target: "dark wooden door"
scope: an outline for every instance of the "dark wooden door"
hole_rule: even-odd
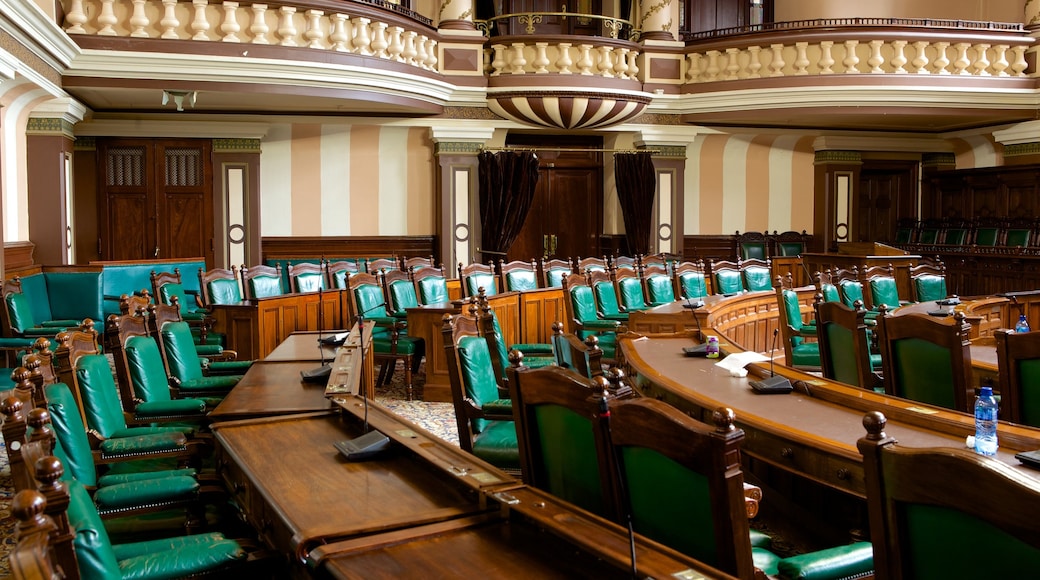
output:
[[[573,147],[558,142],[556,146],[562,150],[543,149],[536,152],[539,158],[539,180],[533,204],[519,236],[508,251],[507,260],[526,260],[544,258],[574,258],[600,255],[599,241],[603,224],[602,161],[601,142],[597,139],[593,141],[572,142]],[[580,145],[596,147],[589,150],[580,150]],[[534,145],[530,141],[525,146]]]
[[[855,229],[849,238],[855,241],[891,243],[895,240],[896,221],[901,217],[916,215],[916,202],[917,166],[916,162],[865,162],[860,173],[859,192],[851,209],[854,216]]]
[[[186,258],[203,257],[209,265],[213,262],[212,240],[214,225],[210,142],[206,140],[160,140],[109,139],[99,141],[100,180],[98,209],[100,250],[101,260],[132,260],[156,258]]]

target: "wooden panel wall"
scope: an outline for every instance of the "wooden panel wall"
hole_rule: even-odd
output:
[[[922,184],[922,218],[955,218],[972,219],[982,217],[1025,217],[1032,218],[1040,215],[1040,165],[1021,165],[937,172],[926,176]]]
[[[262,260],[284,260],[294,258],[316,258],[324,256],[368,258],[373,257],[427,257],[433,255],[437,262],[441,260],[437,254],[436,237],[432,236],[334,236],[312,237],[263,237],[262,242]]]

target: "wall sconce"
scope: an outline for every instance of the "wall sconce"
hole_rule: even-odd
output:
[[[166,105],[172,100],[176,107],[176,111],[184,111],[184,107],[186,99],[189,107],[194,108],[197,97],[197,91],[186,91],[164,90],[163,91],[162,105]]]

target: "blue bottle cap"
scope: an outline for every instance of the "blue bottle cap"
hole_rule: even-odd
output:
[[[990,386],[982,386],[981,388],[980,386],[980,391],[979,396],[982,397],[992,396],[992,387]]]

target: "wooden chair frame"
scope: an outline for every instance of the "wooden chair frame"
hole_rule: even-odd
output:
[[[423,300],[423,295],[421,291],[421,282],[428,278],[439,278],[446,281],[443,267],[424,267],[411,271],[411,277],[416,293],[416,297],[421,305],[426,305]]]
[[[478,288],[469,289],[468,285],[468,278],[475,274],[481,274],[489,276],[494,280],[496,285],[502,283],[497,279],[493,262],[489,261],[487,264],[473,263],[466,265],[459,263],[457,269],[463,298],[470,298],[476,296]],[[500,288],[491,289],[485,288],[486,294],[491,295],[498,294],[501,290]]]
[[[743,233],[738,231],[735,234],[738,260],[756,259],[767,260],[770,256],[769,240],[763,232],[748,231]],[[760,246],[762,251],[762,256],[754,255],[745,250],[745,247]]]
[[[419,268],[430,267],[437,267],[433,254],[427,257],[412,257],[404,258],[402,262],[405,271],[410,273]]]
[[[402,332],[407,328],[407,323],[402,320],[387,321],[376,321],[376,327],[386,328],[390,332],[391,347],[389,353],[378,353],[373,351],[375,359],[381,361],[380,370],[375,382],[376,387],[388,383],[392,376],[398,360],[404,360],[405,380],[410,401],[412,392],[412,377],[422,360],[422,352],[414,354],[398,352],[398,345]],[[352,274],[348,279],[348,303],[351,327],[358,319],[358,315],[362,314],[370,321],[374,315],[370,313],[359,312],[355,290],[364,285],[371,285],[379,288],[383,295],[383,302],[388,314],[390,309],[384,286],[378,276],[364,272]]]
[[[499,261],[499,271],[501,290],[507,292],[516,290],[510,286],[508,274],[514,272],[530,272],[537,288],[542,287],[539,283],[540,278],[538,274],[537,264],[533,259],[529,261],[518,260],[509,262],[502,260]]]
[[[271,277],[277,279],[281,286],[282,274],[282,270],[279,263],[274,266],[270,266],[263,264],[250,267],[241,267],[240,272],[243,293],[246,300],[256,300],[257,298],[250,283],[253,278],[260,277]]]
[[[299,287],[299,276],[310,274],[319,276],[321,288],[323,290],[327,289],[327,276],[324,263],[300,262],[301,263],[287,264],[287,273],[290,284],[290,292],[295,293],[301,293],[306,292]]]
[[[543,257],[540,262],[540,269],[543,282],[542,287],[545,288],[553,287],[551,280],[551,272],[559,270],[565,270],[566,272],[563,277],[570,273],[575,273],[573,264],[570,259],[553,259],[547,260]],[[562,276],[561,278],[561,286],[562,284]]]
[[[835,368],[832,349],[837,347],[831,344],[828,325],[837,325],[851,333],[854,351],[856,386],[869,390],[873,390],[878,387],[883,387],[883,379],[879,373],[874,372],[870,358],[870,347],[865,319],[866,312],[861,303],[857,301],[858,307],[852,310],[840,302],[825,302],[822,295],[818,293],[815,298],[814,306],[822,372],[825,378],[836,380],[841,370]]]
[[[1038,385],[1032,384],[1027,385],[1022,377],[1018,362],[1030,360],[1040,360],[1040,332],[1018,333],[1005,329],[1000,329],[993,332],[996,343],[998,370],[998,390],[1001,395],[1000,404],[1000,418],[1011,422],[1040,427],[1040,421],[1035,421],[1026,416],[1024,408],[1025,388],[1035,392]],[[1030,397],[1035,399],[1040,393],[1031,393]]]
[[[344,280],[352,274],[360,271],[358,264],[353,261],[342,260],[326,264],[326,287],[330,289],[344,289],[346,284],[341,288],[337,282],[336,275],[341,272],[346,272]]]
[[[366,271],[371,274],[376,274],[384,270],[396,270],[401,269],[401,263],[396,257],[394,258],[379,258],[369,259],[366,264]]]
[[[206,271],[200,268],[198,272],[200,287],[200,294],[203,305],[208,308],[215,303],[209,291],[209,286],[210,282],[221,280],[233,281],[238,287],[239,291],[239,295],[244,297],[239,276],[238,268],[233,265],[230,269],[216,268]]]
[[[597,270],[610,271],[610,266],[607,258],[604,256],[599,258],[595,257],[579,258],[576,263],[576,273],[585,274],[590,269]]]
[[[691,298],[686,296],[682,281],[682,275],[691,272],[701,274],[704,278],[706,295],[712,295],[712,287],[710,278],[706,272],[703,260],[692,261],[688,261],[675,264],[672,270],[674,288],[676,297],[682,299]]]
[[[715,294],[721,294],[722,290],[719,286],[717,278],[718,273],[724,271],[733,271],[737,273],[739,277],[742,291],[744,288],[743,275],[740,268],[740,261],[735,262],[723,260],[711,260],[709,264],[712,292]]]

